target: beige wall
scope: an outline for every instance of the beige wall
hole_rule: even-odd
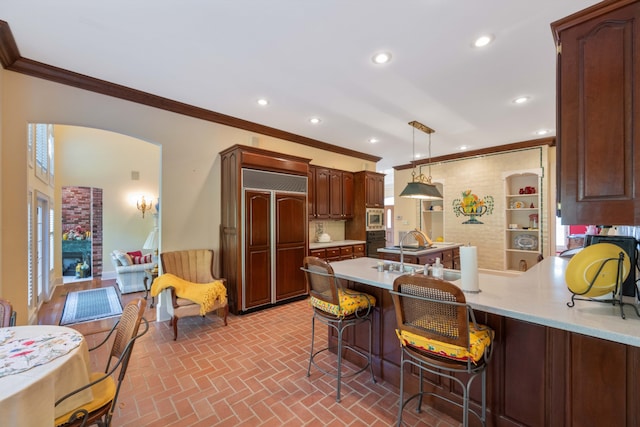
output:
[[[548,147],[544,146],[525,150],[445,162],[431,165],[433,181],[444,183],[443,197],[444,219],[444,241],[474,245],[478,247],[478,262],[480,268],[502,270],[504,266],[505,234],[505,183],[502,177],[504,172],[538,168],[542,168],[544,173],[542,193],[543,220],[542,224],[544,245],[542,254],[549,257],[550,251],[549,238],[550,224],[553,219],[553,210],[549,210],[552,201],[548,176],[549,164]],[[483,225],[461,224],[468,218],[461,216],[456,217],[452,204],[455,198],[460,198],[463,191],[469,189],[480,197],[493,196],[495,204],[493,214],[483,216],[479,219]],[[395,197],[395,238],[398,242],[398,231],[406,231],[418,226],[420,217],[418,201]],[[411,179],[411,169],[395,171],[395,195],[400,193]],[[422,172],[428,175],[428,167],[424,166]]]
[[[113,132],[76,126],[55,125],[56,191],[56,201],[61,200],[61,188],[65,186],[83,186],[103,189],[103,277],[115,277],[115,272],[109,255],[115,248],[128,251],[140,250],[154,224],[154,218],[151,212],[145,214],[145,218],[136,207],[135,201],[139,195],[145,195],[146,201],[155,202],[160,192],[160,146]],[[61,277],[61,264],[56,262],[55,277]],[[132,179],[133,170],[139,174],[139,180]],[[60,253],[61,247],[58,239],[55,253]],[[56,224],[61,224],[58,208]]]
[[[26,194],[26,122],[49,123],[108,130],[161,146],[161,172],[160,185],[162,250],[173,250],[190,248],[218,248],[220,216],[220,166],[218,152],[234,144],[250,145],[256,136],[259,147],[313,159],[314,164],[354,171],[365,169],[375,170],[375,164],[342,156],[328,155],[323,151],[180,115],[4,70],[0,71],[0,149],[2,194],[0,200],[2,208],[0,234],[0,294],[11,299],[18,313],[18,323],[26,323],[27,256],[26,233],[27,229]]]

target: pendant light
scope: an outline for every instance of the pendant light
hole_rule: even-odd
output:
[[[412,163],[413,167],[412,176],[412,182],[408,183],[407,185],[400,195],[400,197],[427,200],[442,200],[442,196],[434,184],[431,183],[431,134],[436,131],[423,124],[416,121],[414,121],[407,123],[413,127],[413,154]],[[429,176],[427,177],[421,173],[416,177],[415,160],[415,129],[421,130],[429,135],[429,150],[428,154],[429,162]]]

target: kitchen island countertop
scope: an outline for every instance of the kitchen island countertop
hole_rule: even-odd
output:
[[[435,242],[432,247],[421,249],[414,249],[409,246],[404,248],[404,254],[414,256],[420,256],[428,254],[456,248],[463,245],[459,243],[439,242]],[[376,251],[383,253],[400,254],[400,247],[392,246],[394,247],[388,247],[380,248]]]
[[[640,348],[640,319],[630,306],[625,307],[626,320],[621,318],[619,306],[591,301],[576,301],[575,307],[568,307],[567,303],[572,298],[565,281],[565,271],[569,260],[558,257],[550,257],[537,264],[524,273],[516,273],[480,270],[479,278],[481,292],[476,294],[466,293],[467,302],[475,309],[520,320],[630,345]],[[380,260],[375,258],[359,258],[355,259],[333,262],[331,264],[337,277],[385,289],[392,289],[393,281],[400,273],[378,272],[376,267]],[[460,286],[460,280],[452,282]]]
[[[325,242],[309,242],[309,249],[321,249],[330,247],[349,246],[351,245],[366,244],[366,241],[362,240],[335,240],[337,241]]]

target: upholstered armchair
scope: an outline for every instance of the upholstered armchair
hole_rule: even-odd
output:
[[[161,253],[160,255],[163,274],[172,274],[185,281],[197,284],[207,284],[219,280],[226,286],[224,279],[218,279],[213,276],[213,250],[201,249],[199,250],[185,250]],[[191,316],[204,316],[201,312],[201,305],[191,300],[177,296],[175,287],[169,287],[171,294],[171,307],[173,311],[171,321],[174,333],[174,340],[177,340],[177,323],[180,318]],[[225,326],[227,325],[228,307],[228,302],[225,289],[224,298],[217,299],[215,304],[211,306],[209,312],[217,311],[218,316],[222,318]]]

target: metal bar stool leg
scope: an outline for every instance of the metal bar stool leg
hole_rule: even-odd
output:
[[[310,354],[308,369],[307,373],[307,377],[310,377],[310,373],[313,357],[314,351],[315,331],[315,313],[312,318],[312,336]]]

